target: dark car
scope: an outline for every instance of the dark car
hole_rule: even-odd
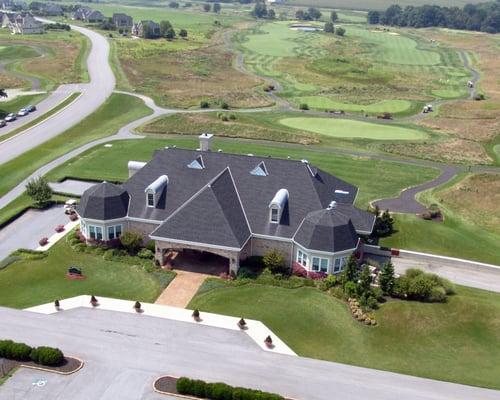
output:
[[[32,105],[30,105],[26,107],[26,110],[31,113],[32,112],[36,111],[36,106]]]
[[[15,113],[10,113],[5,117],[5,121],[9,122],[14,121],[18,118],[17,117]]]

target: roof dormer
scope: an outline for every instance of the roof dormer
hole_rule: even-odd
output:
[[[192,169],[204,169],[205,167],[204,160],[203,162],[203,157],[200,155],[190,163],[187,166]]]
[[[268,172],[265,164],[262,160],[254,169],[250,171],[250,174],[256,176],[267,176],[268,174]]]
[[[146,197],[146,201],[147,207],[156,207],[161,196],[164,190],[167,186],[169,180],[167,175],[162,175],[153,182],[145,188]]]
[[[288,190],[281,188],[275,195],[271,201],[269,205],[270,213],[270,223],[274,223],[278,224],[280,221],[284,210],[287,205],[289,196]]]

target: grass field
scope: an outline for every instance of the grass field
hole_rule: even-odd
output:
[[[7,307],[24,308],[70,297],[86,294],[153,303],[170,280],[167,272],[162,279],[153,273],[148,273],[143,267],[122,262],[104,260],[101,255],[75,252],[68,244],[64,238],[49,250],[46,258],[35,260],[20,260],[0,271],[0,304]],[[80,266],[87,279],[83,280],[68,280],[66,276],[67,268],[72,265]]]
[[[445,185],[421,194],[419,199],[428,205],[436,203],[444,213],[445,219],[442,223],[426,221],[411,215],[395,215],[397,233],[390,237],[382,240],[382,245],[480,261],[485,263],[500,264],[500,218],[498,206],[500,199],[499,190],[500,180],[499,175],[474,175],[468,176],[460,175]]]
[[[0,30],[0,45],[6,47],[2,51],[2,62],[5,52],[9,61],[8,70],[17,71],[23,74],[40,80],[41,87],[50,90],[62,83],[75,83],[88,81],[88,73],[86,69],[85,56],[88,52],[90,46],[87,38],[76,32],[51,31],[42,35],[12,35],[6,30]],[[43,57],[43,63],[39,60]],[[9,50],[11,46],[15,47]]]
[[[391,300],[374,313],[379,326],[373,328],[364,326],[353,319],[344,303],[314,288],[287,289],[262,285],[246,285],[211,290],[196,296],[187,307],[194,309],[260,320],[264,323],[300,355],[343,363],[425,377],[499,389],[500,368],[497,361],[500,356],[500,347],[496,345],[500,340],[500,294],[462,287],[457,288],[457,293],[444,304],[430,304]]]
[[[307,117],[296,118],[287,118],[280,120],[280,123],[286,126],[333,137],[354,138],[362,138],[374,140],[421,140],[429,137],[424,131],[393,125],[388,125],[343,119]]]
[[[405,187],[414,185],[435,178],[439,172],[432,168],[425,168],[385,161],[375,160],[366,158],[342,156],[320,151],[308,150],[301,148],[286,148],[271,144],[255,144],[228,139],[216,138],[213,145],[215,149],[221,148],[224,152],[262,155],[283,158],[289,157],[299,160],[306,158],[314,165],[360,187],[356,202],[362,208],[367,207],[369,201],[378,198],[395,196]],[[135,140],[115,142],[112,148],[106,148],[102,146],[92,149],[48,174],[48,180],[60,180],[68,176],[79,177],[83,179],[104,179],[110,181],[123,181],[128,178],[127,161],[132,160],[145,161],[150,160],[154,151],[168,145],[194,149],[198,147],[199,143],[196,138],[172,138],[168,139],[159,139]]]
[[[346,24],[346,37],[341,38],[323,33],[291,30],[288,22],[281,21],[261,25],[256,29],[236,35],[234,40],[244,55],[247,68],[259,75],[278,80],[284,89],[280,94],[297,106],[304,101],[313,109],[338,109],[358,113],[362,110],[367,113],[391,112],[397,116],[405,116],[420,112],[422,105],[433,98],[453,98],[462,97],[466,95],[465,83],[469,77],[456,52],[434,44],[417,35],[417,31],[384,31],[357,24]]]
[[[0,166],[0,196],[3,195],[38,168],[50,161],[90,141],[116,133],[118,129],[127,123],[149,114],[151,110],[138,98],[120,94],[113,94],[97,111],[67,131],[14,159]]]

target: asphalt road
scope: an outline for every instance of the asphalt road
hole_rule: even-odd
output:
[[[162,399],[152,392],[151,385],[155,378],[164,374],[183,375],[272,391],[303,400],[381,400],[394,399],[417,400],[468,400],[472,399],[491,400],[499,398],[500,392],[317,360],[269,353],[262,350],[246,335],[239,332],[132,314],[90,309],[77,309],[53,315],[43,315],[10,309],[0,308],[0,319],[2,323],[2,336],[35,345],[59,346],[66,354],[81,357],[87,363],[80,372],[64,379],[48,374],[44,375],[48,380],[45,393],[34,391],[30,380],[41,376],[39,372],[23,372],[7,381],[0,389],[0,399],[70,399],[74,400],[143,399]]]
[[[61,112],[22,133],[0,143],[0,164],[7,162],[27,151],[62,133],[95,111],[111,94],[115,86],[115,77],[108,62],[109,50],[109,45],[106,38],[98,33],[82,27],[72,26],[72,29],[81,33],[89,38],[92,44],[87,61],[90,83],[70,86],[75,91],[81,91],[82,95]],[[64,91],[66,85],[59,89]]]

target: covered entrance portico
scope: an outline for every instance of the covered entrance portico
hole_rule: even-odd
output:
[[[219,275],[223,273],[237,272],[239,265],[239,251],[198,245],[168,242],[169,241],[156,241],[156,258],[161,266],[169,266],[175,269],[212,275]]]

